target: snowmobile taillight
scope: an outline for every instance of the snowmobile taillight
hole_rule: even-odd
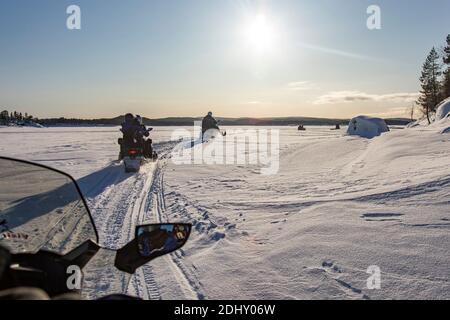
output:
[[[136,155],[138,153],[137,150],[129,150],[129,154],[132,155]]]

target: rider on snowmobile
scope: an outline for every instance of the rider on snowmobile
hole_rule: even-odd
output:
[[[136,136],[138,142],[142,147],[144,152],[144,156],[147,158],[151,158],[153,154],[152,145],[152,139],[144,139],[149,137],[150,133],[153,129],[154,128],[146,128],[140,115],[136,115],[135,119],[137,123],[137,127]]]
[[[210,110],[207,115],[203,118],[202,123],[202,137],[206,131],[210,129],[215,129],[219,130],[218,123],[218,121],[212,116],[212,112]]]
[[[152,143],[152,139],[144,139],[149,137],[149,132],[154,129],[152,128],[147,129],[143,123],[142,118],[137,114],[135,118],[131,113],[125,114],[125,120],[122,124],[121,130],[123,134],[123,138],[121,142],[119,141],[121,147],[120,154],[120,159],[122,159],[124,155],[125,147],[135,147],[142,148],[143,154],[146,158],[150,158],[153,156]]]
[[[141,142],[147,137],[149,136],[149,131],[153,130],[150,127],[148,131],[146,127],[143,123],[142,119],[140,115],[136,115],[135,119],[136,123],[136,138]]]
[[[136,143],[135,139],[135,135],[137,128],[134,116],[130,113],[126,113],[124,121],[121,125],[121,129],[120,130],[123,134],[123,138],[119,139],[118,141],[120,146],[120,150],[119,159],[123,159],[124,155],[125,155],[126,147],[131,147],[135,145]]]
[[[123,134],[123,140],[126,145],[130,145],[134,144],[135,135],[138,128],[137,123],[134,117],[131,113],[127,113],[125,116],[125,120],[124,121],[121,125],[121,131]]]

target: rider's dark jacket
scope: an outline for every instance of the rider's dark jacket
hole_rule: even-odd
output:
[[[132,121],[126,121],[121,124],[121,130],[123,134],[124,141],[127,143],[129,142],[133,142],[136,138],[136,134],[139,128],[139,124],[133,119]]]
[[[212,129],[219,129],[217,120],[215,119],[211,116],[208,115],[204,117],[202,121],[202,133],[205,133],[207,130]]]

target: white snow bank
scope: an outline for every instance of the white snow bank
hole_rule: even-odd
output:
[[[443,101],[436,107],[436,111],[433,123],[430,126],[442,134],[450,133],[450,97]]]
[[[447,98],[438,105],[436,111],[435,121],[439,121],[445,118],[450,116],[450,98]]]
[[[30,123],[24,126],[26,126],[38,128],[45,128],[44,126],[38,123],[32,122]]]
[[[376,118],[365,116],[359,116],[350,120],[347,132],[348,135],[355,135],[367,138],[372,138],[381,135],[381,133],[390,131],[388,127],[384,120],[380,118]]]
[[[424,126],[428,125],[428,121],[426,117],[427,116],[423,116],[423,117],[417,120],[413,121],[409,123],[404,127],[408,128],[412,128],[420,126]]]
[[[450,133],[450,113],[446,115],[448,116],[438,121],[435,121],[431,126],[431,127],[436,128],[439,133],[443,134]]]
[[[430,115],[430,121],[432,122],[432,126],[437,124],[438,126],[447,121],[443,120],[446,119],[450,119],[450,97],[439,103],[436,107],[436,112],[431,114]],[[408,128],[421,127],[430,125],[428,121],[426,116],[424,115],[423,117],[413,122],[409,123],[406,127]]]

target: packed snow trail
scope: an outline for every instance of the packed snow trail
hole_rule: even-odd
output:
[[[191,268],[190,268],[183,263],[182,248],[180,250],[162,258],[173,274],[176,278],[180,288],[187,299],[202,299],[206,298],[199,281],[196,275]],[[164,169],[167,163],[169,156],[165,156],[157,164],[153,175],[154,175],[153,183],[149,194],[152,194],[152,211],[158,223],[171,222],[171,221],[168,217],[166,210],[166,201],[164,191]],[[190,220],[186,220],[182,222],[190,222]]]
[[[134,238],[136,226],[140,224],[160,222],[167,222],[164,213],[165,207],[163,185],[163,169],[172,149],[176,142],[165,142],[156,146],[156,150],[159,154],[159,160],[142,165],[140,172],[132,174],[124,172],[123,164],[114,163],[93,176],[81,179],[81,183],[91,185],[85,194],[94,217],[95,222],[100,234],[100,243],[103,247],[118,249]],[[177,298],[198,299],[204,297],[195,275],[183,262],[183,257],[178,253],[174,253],[168,256],[154,260],[138,269],[132,278],[127,292],[145,299],[162,299],[165,294],[172,294],[177,291]],[[161,281],[156,279],[156,275],[163,274],[171,279],[164,281],[165,291],[161,292]],[[166,265],[158,264],[156,260],[163,260]],[[86,180],[98,179],[96,183],[87,182]],[[171,288],[166,288],[169,281]],[[100,287],[98,294],[102,295]]]
[[[113,163],[108,167],[102,170],[102,174],[97,173],[81,179],[81,184],[92,185],[85,193],[91,211],[99,234],[99,242],[104,247],[112,249],[119,249],[134,238],[135,228],[143,218],[144,210],[147,199],[147,194],[151,185],[155,163],[150,162],[143,165],[139,173],[131,174],[125,173],[123,164],[119,163]],[[133,277],[142,289],[142,298],[149,299],[159,299],[159,293],[151,268],[147,268],[145,276],[140,268]],[[94,294],[102,296],[102,288],[97,288]],[[120,288],[126,288],[128,283],[123,283]],[[97,183],[89,182],[97,179]],[[127,277],[122,281],[128,281]]]

